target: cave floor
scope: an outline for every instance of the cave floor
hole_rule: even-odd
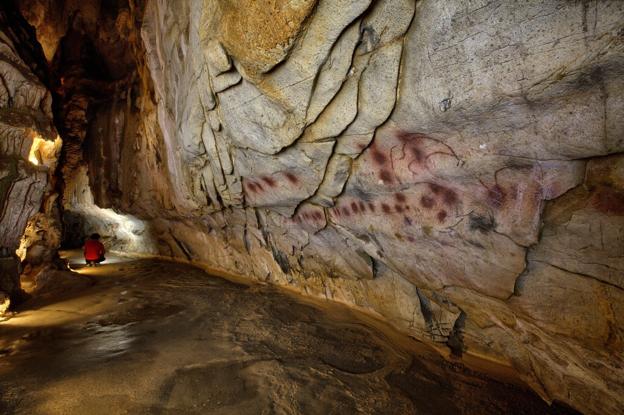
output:
[[[278,414],[520,414],[571,413],[564,407],[548,406],[534,394],[521,387],[499,381],[470,370],[459,363],[446,361],[428,347],[367,323],[355,311],[333,304],[314,305],[269,286],[239,284],[212,276],[190,265],[157,260],[116,257],[98,268],[84,268],[71,253],[67,255],[77,273],[61,272],[48,284],[51,288],[25,303],[13,318],[0,323],[0,414]]]

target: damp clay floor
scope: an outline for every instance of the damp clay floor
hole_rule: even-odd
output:
[[[193,266],[168,261],[117,257],[97,268],[86,268],[75,252],[64,253],[76,273],[60,272],[39,295],[24,303],[11,318],[0,323],[0,414],[366,414],[567,414],[573,412],[560,406],[548,406],[535,395],[519,385],[499,381],[442,358],[432,350],[368,320],[347,308],[325,302],[312,304],[270,286],[240,284],[212,276]]]

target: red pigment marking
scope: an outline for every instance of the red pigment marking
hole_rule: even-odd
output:
[[[401,132],[397,134],[398,140],[405,144],[409,145],[408,150],[412,155],[414,160],[418,163],[422,163],[425,159],[425,153],[420,147],[423,139],[430,138],[424,134],[420,133],[413,133]]]
[[[299,181],[297,177],[293,174],[289,172],[285,172],[284,174],[285,176],[288,180],[290,182],[293,184],[297,184]]]
[[[247,185],[247,186],[249,189],[251,191],[255,193],[257,190],[256,184],[252,182],[248,182]]]
[[[368,207],[371,212],[375,212],[375,205],[372,203],[368,203]]]
[[[394,205],[395,209],[398,213],[402,213],[404,210],[404,209],[401,205],[397,204]]]
[[[264,190],[263,186],[259,183],[255,182],[255,186],[257,187],[259,191],[264,191]]]
[[[412,220],[409,217],[405,216],[404,219],[405,224],[409,226],[413,225],[412,224]]]
[[[396,135],[398,140],[404,143],[411,142],[418,142],[425,138],[428,138],[428,136],[422,133],[410,133],[401,131]]]
[[[415,242],[415,239],[411,236],[407,236],[407,240],[410,242]]]
[[[450,189],[445,189],[443,193],[443,200],[445,204],[451,206],[457,203],[458,199],[458,197],[456,192]]]
[[[350,212],[349,211],[346,207],[342,209],[343,214],[348,217],[350,216]]]
[[[365,212],[366,208],[365,204],[364,204],[361,200],[358,204],[359,207],[362,212]]]
[[[393,182],[393,178],[391,174],[386,170],[382,170],[379,175],[380,179],[385,182],[391,183]]]
[[[517,198],[518,188],[516,184],[514,184],[509,187],[510,198],[514,200]]]
[[[410,206],[408,205],[406,205],[405,208],[406,210],[410,210]]]
[[[398,202],[403,203],[406,201],[406,196],[401,193],[395,193],[395,198]]]
[[[351,204],[351,207],[354,213],[358,213],[359,211],[358,205],[354,200]]]
[[[321,220],[323,219],[323,215],[319,212],[315,212],[314,215],[314,216],[317,220]]]
[[[491,188],[488,189],[487,196],[487,201],[490,206],[496,208],[500,208],[504,203],[506,199],[506,193],[500,185],[496,184]]]
[[[609,187],[601,186],[594,194],[592,198],[592,204],[595,209],[605,214],[611,215],[624,216],[624,191],[619,191]]]
[[[261,178],[268,186],[273,187],[277,186],[276,185],[276,183],[274,179],[268,176],[264,176]]]
[[[434,203],[434,199],[428,196],[422,196],[420,200],[420,204],[425,208],[429,209],[433,207],[435,202]]]
[[[391,211],[391,210],[390,206],[384,203],[382,203],[381,206],[384,213],[390,213]]]
[[[376,149],[372,149],[371,156],[375,162],[379,165],[383,165],[387,162],[387,158],[385,154],[384,154],[380,151]]]
[[[433,194],[434,193],[436,195],[440,194],[444,189],[445,188],[441,186],[434,183],[429,183],[429,187]]]
[[[337,216],[341,216],[342,213],[341,212],[340,208],[333,208],[333,210]]]
[[[442,210],[438,212],[436,216],[439,222],[443,222],[446,218],[447,216],[447,212],[443,210]]]
[[[420,149],[414,146],[411,146],[410,149],[409,149],[412,154],[414,159],[419,163],[422,163],[425,157],[423,151]]]

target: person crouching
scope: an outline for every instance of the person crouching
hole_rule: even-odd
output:
[[[103,244],[99,241],[100,235],[94,232],[90,237],[85,243],[84,248],[84,255],[86,262],[87,266],[95,266],[105,260],[104,253],[105,255],[105,249]]]

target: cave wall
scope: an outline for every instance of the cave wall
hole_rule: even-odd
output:
[[[51,96],[48,89],[42,82],[44,72],[41,60],[37,60],[38,46],[34,33],[13,7],[5,4],[0,9],[0,316],[5,312],[11,301],[19,300],[22,295],[20,284],[21,261],[16,252],[20,247],[22,259],[49,256],[58,246],[58,234],[47,221],[52,210],[54,189],[51,182],[61,144],[52,121]],[[21,240],[28,225],[34,235],[26,241]]]
[[[100,2],[88,2],[84,13],[95,28],[80,30],[105,63],[124,62],[96,84],[99,96],[83,85],[65,94],[77,103],[69,113],[76,145],[68,154],[77,162],[65,174],[64,207],[78,218],[77,234],[98,230],[113,248],[182,258],[215,269],[366,309],[410,335],[458,356],[471,354],[511,366],[547,400],[557,399],[591,414],[624,412],[624,97],[624,2],[603,0],[593,2],[380,0],[376,1],[180,1],[150,0],[144,4],[117,2],[116,12],[104,16]],[[30,19],[42,41],[58,53],[64,41],[50,39],[45,8]],[[109,50],[121,45],[132,51],[135,66],[131,71],[123,54]]]

